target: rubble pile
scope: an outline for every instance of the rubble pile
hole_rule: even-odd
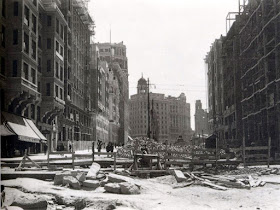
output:
[[[179,170],[172,170],[171,172],[175,177],[178,183],[180,182],[180,185],[176,185],[172,188],[184,187],[189,186],[195,184],[206,186],[219,190],[227,190],[228,188],[249,189],[256,187],[263,187],[267,183],[276,184],[280,184],[280,183],[271,182],[262,180],[251,175],[245,175],[237,177],[228,175],[215,175],[202,172],[197,172],[191,173],[187,172],[183,172]],[[276,168],[254,168],[253,172],[257,170],[256,175],[260,176],[264,175],[275,174],[280,174],[280,169]],[[247,173],[250,174],[250,170],[248,170]]]
[[[87,174],[81,171],[66,171],[58,172],[55,176],[54,181],[54,185],[60,185],[72,188],[78,190],[84,188],[92,190],[98,189],[96,188],[100,187],[104,187],[105,192],[111,193],[126,194],[140,194],[140,186],[136,184],[132,178],[125,176],[117,174],[112,173],[106,174],[100,171],[100,165],[96,163],[93,163],[89,170]]]
[[[183,152],[186,154],[174,154],[174,155],[182,157],[191,157],[192,151],[191,145],[167,145],[163,143],[156,142],[155,140],[142,137],[143,138],[136,138],[132,140],[129,141],[125,146],[118,148],[117,152],[117,156],[119,157],[126,158],[132,158],[133,156],[132,157],[133,152],[140,151],[141,151],[141,148],[145,147],[149,152],[153,152],[154,151],[159,155],[161,159],[163,158],[166,152],[170,152],[170,153],[175,152]],[[195,149],[200,148],[202,148],[202,145],[198,146],[195,146]],[[167,146],[168,151],[166,149]]]

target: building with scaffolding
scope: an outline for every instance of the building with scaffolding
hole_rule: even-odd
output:
[[[210,100],[213,96],[213,88],[217,87],[221,84],[223,93],[221,99],[221,104],[223,104],[222,117],[222,126],[224,142],[231,143],[235,140],[236,145],[244,145],[248,146],[253,145],[271,145],[272,155],[279,153],[280,147],[280,81],[280,0],[244,0],[239,2],[239,12],[230,12],[227,18],[227,35],[221,39],[222,47],[222,51],[221,55],[222,63],[221,69],[222,75],[222,84],[215,80],[211,72],[211,66],[208,65],[208,80],[217,84],[208,86],[209,93],[209,109],[215,106],[215,100]],[[207,55],[210,63],[215,63],[215,59],[210,57],[211,51]]]
[[[241,71],[242,93],[242,99],[241,101],[242,107],[243,137],[246,145],[250,145],[253,143],[257,145],[268,145],[269,139],[271,140],[272,151],[280,151],[280,0],[268,0],[264,1],[258,0],[249,0],[240,13],[242,26],[239,32],[240,40],[240,61]]]
[[[94,33],[94,22],[87,11],[87,0],[71,0],[67,1],[53,0],[34,0],[30,1],[24,0],[1,0],[1,7],[1,51],[1,112],[9,112],[9,116],[4,123],[12,119],[22,119],[21,122],[31,120],[44,135],[48,142],[48,148],[52,151],[63,145],[66,150],[70,141],[84,141],[89,140],[92,133],[91,120],[88,113],[90,92],[88,78],[90,73],[88,69],[90,38]],[[14,141],[15,144],[11,146],[13,150],[29,148],[30,152],[42,151],[42,144],[31,136],[22,140],[20,137]],[[20,131],[16,129],[15,134]],[[2,149],[7,146],[3,144]]]

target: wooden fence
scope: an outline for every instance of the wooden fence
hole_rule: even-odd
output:
[[[109,156],[107,155],[113,156],[113,160],[114,170],[116,169],[116,152],[109,153],[105,152],[96,152],[93,154],[75,154],[75,152],[66,152],[62,151],[58,152],[52,152],[48,153],[47,158],[47,165],[49,169],[53,163],[54,164],[60,166],[69,165],[69,162],[74,170],[75,166],[86,165],[91,165],[95,158],[93,158],[97,155],[104,155]]]

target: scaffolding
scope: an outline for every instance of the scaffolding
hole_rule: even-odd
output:
[[[241,65],[242,98],[241,102],[242,106],[243,137],[246,145],[254,144],[263,145],[267,145],[269,137],[271,140],[272,152],[279,152],[280,148],[280,64],[280,0],[248,0],[240,6],[240,21],[242,26],[239,32],[240,42],[240,52],[239,56]]]

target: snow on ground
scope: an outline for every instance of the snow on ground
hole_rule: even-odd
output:
[[[54,197],[59,204],[68,206],[69,209],[78,203],[82,201],[88,206],[84,209],[110,209],[110,205],[118,209],[163,210],[167,210],[176,209],[177,210],[194,209],[270,209],[268,210],[280,209],[280,185],[267,183],[264,187],[251,188],[250,190],[242,189],[235,189],[231,188],[226,191],[221,191],[202,186],[194,185],[187,187],[174,189],[173,186],[177,184],[175,178],[171,175],[149,179],[136,179],[137,183],[141,185],[141,195],[127,195],[104,193],[104,190],[101,186],[94,191],[84,190],[75,190],[59,186],[54,186],[52,182],[44,181],[28,178],[20,178],[13,180],[1,181],[6,186],[7,196],[9,199],[16,199],[16,195],[13,193],[11,198],[10,192],[15,188],[25,192],[40,194],[44,194],[44,196]],[[280,182],[280,175],[268,175],[259,177],[264,180]]]

